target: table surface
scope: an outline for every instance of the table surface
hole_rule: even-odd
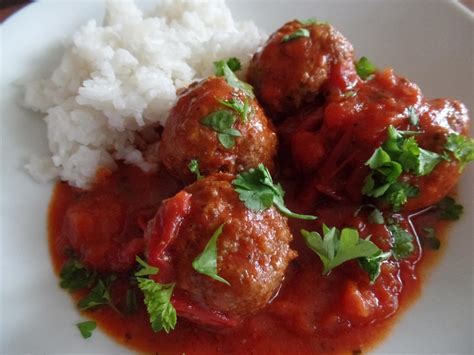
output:
[[[31,2],[31,0],[7,0],[1,3],[0,6],[0,24],[4,21],[11,15],[15,12],[19,10]],[[463,4],[472,11],[474,12],[474,0],[461,0],[460,2]]]

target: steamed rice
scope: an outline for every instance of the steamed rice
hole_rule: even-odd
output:
[[[89,186],[99,167],[116,168],[116,159],[135,165],[146,171],[156,168],[154,163],[146,161],[136,146],[136,134],[148,126],[165,123],[168,113],[176,98],[176,91],[196,80],[212,74],[214,61],[230,57],[238,57],[245,68],[252,55],[266,37],[252,22],[235,22],[229,10],[223,0],[204,1],[164,0],[152,12],[146,15],[131,1],[108,2],[103,26],[91,20],[74,34],[67,45],[61,62],[49,78],[28,83],[25,88],[24,105],[33,110],[44,112],[51,156],[32,158],[25,168],[38,180],[45,181],[59,177],[74,186],[85,188]]]

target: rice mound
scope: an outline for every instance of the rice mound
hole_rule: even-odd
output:
[[[33,177],[40,181],[47,181],[59,177],[76,187],[88,188],[99,167],[116,168],[116,159],[138,166],[146,172],[156,168],[155,164],[146,160],[136,145],[136,134],[147,127],[159,124],[164,125],[169,111],[176,99],[177,90],[213,73],[213,62],[224,58],[235,57],[239,58],[245,70],[252,55],[265,39],[265,35],[251,22],[235,22],[224,0],[206,1],[164,0],[151,13],[143,14],[133,1],[109,1],[106,6],[106,15],[102,26],[91,20],[78,30],[67,43],[61,62],[49,78],[32,81],[25,85],[24,106],[46,114],[47,133],[51,157],[33,157],[25,167]]]

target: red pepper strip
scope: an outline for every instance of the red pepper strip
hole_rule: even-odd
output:
[[[238,325],[240,321],[228,317],[222,313],[214,310],[207,309],[188,299],[188,298],[175,292],[172,297],[171,301],[176,310],[178,315],[191,321],[205,326],[216,327],[234,327]]]
[[[159,268],[159,274],[152,278],[156,281],[162,283],[170,283],[173,279],[173,273],[169,256],[165,252],[175,238],[177,238],[180,226],[185,217],[190,213],[190,202],[191,194],[182,191],[173,197],[164,201],[153,218],[148,223],[145,233],[145,238],[147,242],[147,262],[151,265]]]

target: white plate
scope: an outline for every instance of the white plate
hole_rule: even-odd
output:
[[[115,353],[128,351],[98,331],[92,338],[83,341],[74,325],[82,319],[75,310],[69,296],[56,285],[58,281],[53,273],[47,246],[46,223],[47,208],[52,186],[36,184],[21,167],[32,152],[46,153],[45,129],[39,115],[20,108],[16,103],[19,93],[12,84],[16,79],[38,72],[48,72],[59,58],[61,40],[89,18],[102,19],[103,5],[97,2],[45,1],[29,5],[6,21],[1,27],[2,44],[1,111],[1,150],[0,269],[1,274],[0,329],[0,352],[13,353],[92,352]],[[330,21],[353,43],[359,56],[366,55],[381,67],[391,65],[401,74],[418,83],[428,97],[452,97],[463,101],[473,113],[474,108],[473,57],[473,16],[456,2],[422,1],[338,1],[312,2],[266,1],[262,2],[236,1],[231,6],[237,19],[251,19],[270,33],[288,19],[314,17]],[[402,317],[386,340],[377,348],[376,352],[409,353],[471,353],[473,349],[473,269],[474,251],[472,239],[474,165],[466,169],[460,187],[460,194],[466,213],[450,232],[450,239],[441,262],[433,271],[424,287],[422,297]]]

